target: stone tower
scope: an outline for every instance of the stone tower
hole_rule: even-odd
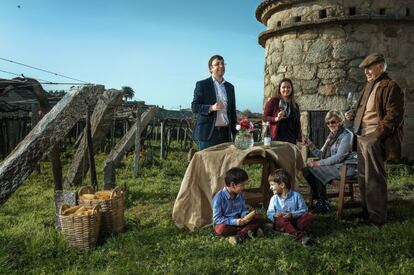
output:
[[[302,112],[302,125],[304,133],[321,126],[320,121],[315,124],[314,120],[318,117],[313,114],[332,109],[344,110],[348,108],[346,99],[348,92],[354,92],[358,96],[365,80],[363,72],[358,66],[365,56],[372,52],[379,52],[384,54],[387,60],[389,74],[401,87],[405,94],[404,145],[403,150],[404,158],[414,160],[414,0],[265,0],[256,9],[256,19],[267,26],[267,30],[259,34],[259,42],[265,49],[264,99],[274,96],[279,82],[284,77],[292,78],[296,98]],[[324,116],[319,115],[319,120]]]

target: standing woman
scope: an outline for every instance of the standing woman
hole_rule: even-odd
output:
[[[277,95],[266,102],[262,120],[270,123],[270,127],[271,137],[273,141],[285,141],[294,144],[302,140],[300,117],[299,107],[294,98],[294,91],[292,82],[289,78],[285,78],[280,81],[277,93]]]

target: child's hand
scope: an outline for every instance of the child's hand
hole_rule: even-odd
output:
[[[289,219],[289,220],[293,218],[293,216],[291,212],[284,214],[284,218]]]
[[[275,214],[275,216],[276,218],[281,217],[284,215],[283,213],[279,212]]]
[[[238,226],[242,226],[246,224],[245,223],[244,219],[237,219],[237,224]]]

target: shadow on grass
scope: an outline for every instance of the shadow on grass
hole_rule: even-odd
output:
[[[340,232],[345,232],[350,229],[365,226],[367,226],[360,217],[361,209],[359,208],[352,209],[346,209],[341,219],[337,219],[335,210],[328,215],[315,215],[316,219],[309,229],[309,232],[316,237],[326,236]],[[414,201],[410,200],[393,200],[388,203],[388,215],[387,224],[398,224],[403,222],[407,220],[414,219],[414,212],[411,210],[414,209]]]

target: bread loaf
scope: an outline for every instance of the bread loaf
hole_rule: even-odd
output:
[[[242,219],[245,223],[246,224],[250,222],[254,217],[256,215],[256,211],[254,210],[252,211],[244,217]]]
[[[78,205],[76,206],[74,206],[69,208],[65,210],[64,210],[62,214],[64,215],[68,215],[73,214],[79,209],[82,207]]]
[[[84,194],[80,196],[82,200],[91,200],[96,199],[96,196],[93,194]]]

